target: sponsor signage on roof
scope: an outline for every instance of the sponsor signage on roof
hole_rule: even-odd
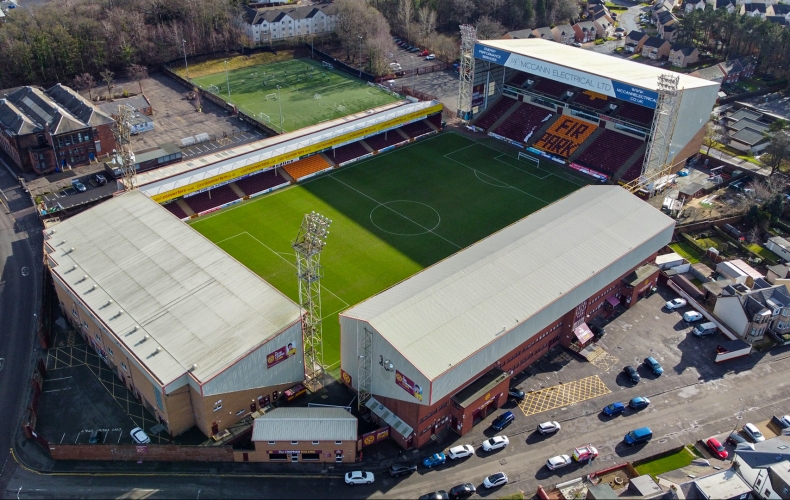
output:
[[[658,96],[657,92],[616,81],[529,57],[494,48],[476,44],[473,57],[497,64],[533,74],[549,79],[589,90],[612,97],[655,109]]]

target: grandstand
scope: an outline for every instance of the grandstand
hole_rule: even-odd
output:
[[[704,135],[702,127],[708,118],[719,91],[715,83],[662,69],[540,39],[477,41],[474,50],[473,98],[470,119],[472,124],[494,137],[526,149],[535,154],[586,173],[600,180],[628,181],[640,177],[644,152],[651,138],[654,117],[659,95],[658,77],[669,72],[679,78],[680,102],[672,135],[669,141],[668,161],[674,170],[680,169],[688,156],[698,152]]]
[[[380,151],[391,146],[407,141],[407,139],[402,135],[396,130],[385,132],[366,138],[365,143],[369,145],[374,151]]]
[[[278,174],[275,168],[264,172],[245,177],[235,182],[235,184],[242,192],[248,196],[254,196],[269,191],[276,187],[288,184],[288,181]]]
[[[359,142],[355,142],[336,148],[326,154],[336,165],[341,166],[364,157],[368,156],[372,153]]]
[[[332,168],[332,167],[321,154],[316,154],[283,166],[283,169],[296,181],[304,180],[324,171]]]
[[[173,214],[173,215],[182,220],[189,218],[188,214],[181,208],[177,202],[170,202],[172,203],[165,204],[164,207]]]
[[[225,205],[232,202],[236,201],[241,198],[229,185],[215,187],[188,197],[183,199],[193,212],[198,214],[207,212],[216,207]]]

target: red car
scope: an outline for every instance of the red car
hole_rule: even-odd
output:
[[[728,453],[721,443],[715,438],[710,438],[706,443],[708,447],[712,454],[722,460],[727,459]]]
[[[422,56],[427,56],[431,53],[427,50],[422,51],[419,55]]]

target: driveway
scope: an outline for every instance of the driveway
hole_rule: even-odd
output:
[[[648,11],[650,7],[646,7],[639,3],[635,4],[627,0],[616,0],[612,3],[628,8],[628,11],[620,11],[612,12],[617,14],[619,27],[624,29],[624,37],[630,32],[636,30],[640,30],[638,23],[638,16],[642,13]],[[585,44],[583,48],[600,53],[619,56],[614,50],[618,47],[623,46],[624,42],[624,38],[620,40],[608,41],[600,45],[596,45],[593,43]]]

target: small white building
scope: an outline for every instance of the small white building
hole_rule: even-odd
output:
[[[776,236],[769,239],[766,243],[765,247],[786,261],[790,261],[790,242],[783,238],[778,236]]]
[[[768,500],[777,500],[790,498],[790,436],[781,435],[755,444],[750,443],[739,445],[733,455],[733,468],[737,468],[741,477],[752,489],[756,498]]]

